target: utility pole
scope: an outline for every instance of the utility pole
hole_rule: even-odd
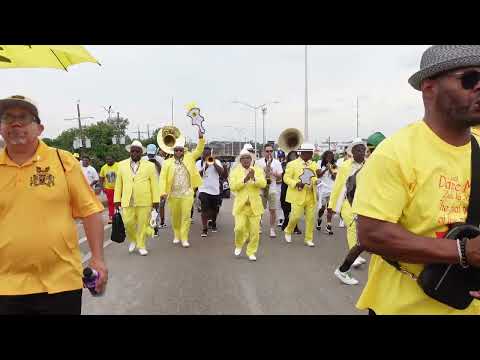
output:
[[[149,124],[147,124],[147,137],[150,138]]]
[[[265,116],[267,109],[266,107],[262,107],[262,115],[263,131],[263,145],[264,147],[266,143],[265,128]]]
[[[304,133],[305,141],[306,143],[309,139],[308,118],[308,82],[307,61],[307,53],[308,45],[305,45],[305,116]]]
[[[358,95],[357,97],[357,104],[356,102],[357,108],[356,125],[356,136],[358,139],[359,135],[359,108]]]
[[[172,127],[174,124],[174,99],[172,96],[171,107],[172,123]]]
[[[93,117],[81,117],[80,106],[79,107],[80,100],[78,100],[77,103],[77,118],[73,118],[63,119],[67,121],[78,120],[78,124],[80,137],[80,149],[86,147],[85,140],[83,133],[83,130],[81,121],[87,119],[93,119]]]

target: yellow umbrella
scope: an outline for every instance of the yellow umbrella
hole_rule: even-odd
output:
[[[55,68],[62,69],[66,71],[69,66],[85,62],[90,62],[100,64],[83,46],[77,45],[0,45],[0,68]]]

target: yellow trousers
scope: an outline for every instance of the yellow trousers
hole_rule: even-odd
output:
[[[171,222],[174,234],[175,239],[179,240],[183,243],[188,242],[189,237],[189,233],[191,222],[191,210],[194,200],[193,195],[189,197],[168,197],[168,205],[171,217]]]
[[[357,244],[357,237],[356,224],[350,203],[346,199],[342,206],[340,214],[345,224],[347,234],[347,238],[348,248],[351,249]]]
[[[153,236],[154,232],[153,228],[150,225],[151,207],[141,206],[143,207],[130,207],[122,208],[122,217],[127,235],[131,242],[135,243],[139,249],[145,249],[145,241],[147,237]]]
[[[246,206],[245,208],[240,211],[240,213],[234,216],[235,220],[235,226],[234,230],[235,236],[235,248],[243,248],[243,247],[248,237],[249,239],[246,252],[247,256],[255,255],[258,249],[259,241],[260,215],[256,216],[253,212],[250,206]]]
[[[316,213],[316,203],[312,192],[309,192],[306,199],[304,204],[302,205],[291,204],[291,212],[289,218],[289,222],[287,226],[284,230],[285,234],[291,235],[303,214],[305,217],[305,242],[313,241],[314,224]]]

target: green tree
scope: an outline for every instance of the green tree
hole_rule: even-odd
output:
[[[117,162],[128,157],[128,153],[125,149],[125,145],[118,144],[112,145],[112,137],[117,135],[126,137],[126,144],[130,144],[131,138],[125,135],[129,122],[127,118],[121,118],[104,121],[101,121],[87,126],[83,128],[83,134],[91,140],[91,149],[83,149],[74,150],[73,146],[74,138],[80,137],[80,133],[78,128],[73,128],[63,131],[57,138],[53,139],[46,138],[42,140],[48,145],[69,151],[73,153],[78,152],[81,156],[86,155],[91,158],[91,165],[95,167],[98,171],[105,162],[105,157],[108,155],[112,156]]]

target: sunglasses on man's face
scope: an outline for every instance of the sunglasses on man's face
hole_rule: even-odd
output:
[[[266,153],[271,153],[274,151],[272,150],[265,150]]]
[[[469,71],[462,72],[458,72],[447,74],[448,76],[452,76],[459,80],[460,80],[463,89],[468,90],[472,90],[477,85],[480,80],[480,71],[476,70],[467,70]]]
[[[38,122],[36,118],[36,117],[31,114],[26,113],[18,115],[14,115],[8,112],[3,114],[0,120],[2,122],[6,124],[11,124],[15,122],[17,120],[23,125],[28,125],[34,122]]]
[[[182,152],[185,150],[181,149],[174,149],[174,152]]]

